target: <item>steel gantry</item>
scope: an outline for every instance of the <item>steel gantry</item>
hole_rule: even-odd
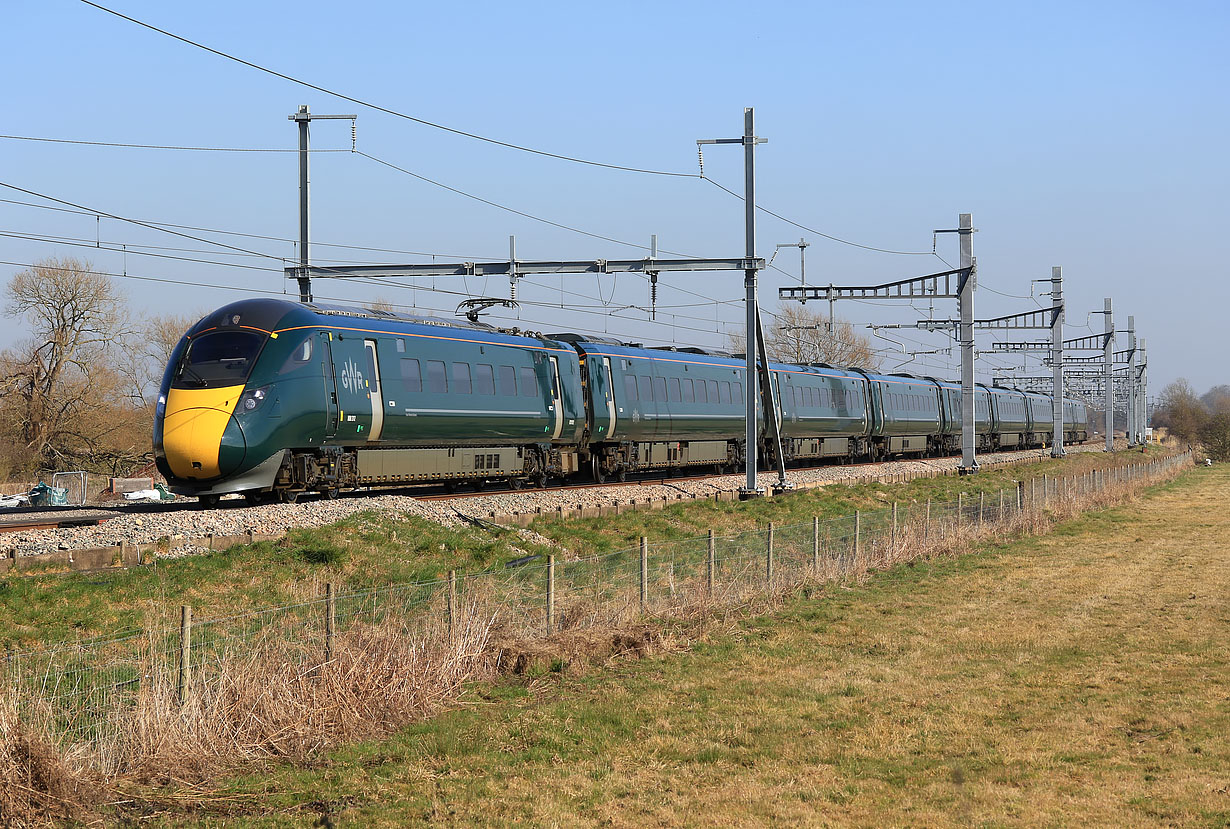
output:
[[[1030,343],[993,343],[993,348],[1002,345],[1012,347],[998,350],[1022,352],[1041,351],[1049,352],[1056,368],[1052,377],[1053,416],[1054,434],[1051,450],[1052,457],[1062,457],[1065,453],[1063,446],[1063,410],[1064,386],[1063,357],[1064,349],[1063,330],[1065,314],[1062,283],[1062,267],[1052,267],[1051,284],[1052,307],[1039,309],[982,320],[973,321],[973,328],[980,330],[1049,330],[1051,334],[1050,342],[1041,341]],[[917,327],[932,330],[953,326],[953,321],[927,321],[918,321]]]
[[[976,280],[976,261],[973,255],[973,232],[972,214],[962,213],[956,229],[937,230],[936,233],[958,233],[960,249],[959,268],[877,285],[825,286],[803,286],[779,288],[779,299],[805,302],[809,300],[876,299],[911,301],[919,299],[957,298],[960,318],[956,324],[961,355],[962,375],[962,457],[960,469],[962,474],[974,473],[979,469],[975,454],[973,303]]]
[[[1106,425],[1107,432],[1106,451],[1113,451],[1113,380],[1112,376],[1114,333],[1111,298],[1104,298],[1105,309],[1101,313],[1106,314],[1106,328],[1103,333],[1065,340],[1059,339],[1060,347],[1053,341],[1049,343],[1044,341],[993,343],[993,351],[1022,353],[1037,352],[1051,352],[1051,357],[1043,361],[1050,363],[1053,370],[1052,383],[1061,387],[1064,377],[1078,376],[1064,368],[1064,350],[1083,351],[1101,351],[1103,367],[1101,374],[1106,390]],[[1068,362],[1075,363],[1085,362],[1087,358],[1068,358]],[[1062,421],[1058,420],[1056,424],[1057,429],[1061,429]],[[1056,275],[1053,268],[1053,280]]]

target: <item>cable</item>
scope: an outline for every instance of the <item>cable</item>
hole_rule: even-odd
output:
[[[468,261],[502,261],[501,257],[464,255],[382,248],[316,241],[312,240],[312,247],[329,247],[376,252],[398,253],[426,257],[438,257]],[[298,243],[296,239],[172,223],[143,220],[144,224],[162,227],[168,227],[233,236],[291,243]],[[4,203],[84,216],[98,216],[94,212],[44,205],[11,199],[0,199],[0,203]]]
[[[12,238],[43,243],[81,247],[155,258],[215,265],[226,267],[269,272],[284,273],[283,269],[211,260],[149,252],[137,249],[131,249],[122,243],[100,243],[89,241],[69,241],[69,237],[43,237],[33,234],[25,234],[0,231],[0,237]],[[247,256],[256,254],[233,254]],[[119,247],[111,247],[112,244],[119,244]]]
[[[934,251],[903,251],[876,247],[854,242],[829,234],[817,230],[783,216],[758,204],[755,209],[787,223],[795,227],[835,242],[854,247],[871,251],[897,255],[931,256],[936,255]],[[745,201],[745,197],[707,177],[701,175],[701,178],[726,193],[741,201]]]
[[[144,149],[191,151],[242,153],[298,153],[302,151],[294,148],[237,148],[159,145],[76,140],[10,135],[0,135],[0,139],[18,140],[34,142]],[[310,153],[349,153],[349,149],[322,149],[309,150]]]
[[[361,151],[356,150],[355,153],[376,163],[462,196],[514,214],[526,218],[575,233],[621,245],[647,250],[648,246],[628,242],[583,230],[527,213],[447,185]]]
[[[92,214],[134,224],[165,233],[190,239],[207,244],[225,248],[243,253],[283,261],[282,258],[183,233],[138,220],[127,218],[49,196],[0,181],[0,186],[60,204],[86,211]]]
[[[88,0],[81,0],[84,4],[165,36],[248,67],[313,90],[345,100],[358,105],[446,132],[515,150],[579,164],[630,172],[684,178],[698,178],[697,174],[647,169],[601,162],[560,154],[490,138],[416,117],[308,82],[210,47]]]

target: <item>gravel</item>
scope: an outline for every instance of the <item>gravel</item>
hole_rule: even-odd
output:
[[[349,494],[335,500],[305,498],[300,503],[250,506],[240,497],[225,498],[216,509],[198,509],[193,499],[180,499],[164,507],[120,508],[112,518],[97,526],[0,533],[0,553],[28,557],[59,551],[95,548],[127,543],[151,543],[169,537],[171,557],[208,553],[207,549],[189,541],[210,535],[274,534],[292,528],[316,527],[334,523],[360,511],[372,511],[407,514],[454,527],[464,525],[470,517],[489,519],[494,515],[608,506],[619,504],[693,496],[711,497],[717,493],[737,491],[745,482],[744,474],[711,477],[703,480],[601,487],[494,492],[478,497],[425,501],[408,494]],[[796,487],[871,479],[886,475],[958,468],[960,458],[941,458],[846,466],[826,466],[788,471],[787,477]],[[1020,460],[1045,456],[1047,449],[997,454],[998,459]],[[762,471],[762,485],[775,483],[778,474],[772,469]],[[1069,447],[1070,451],[1101,451],[1100,445]],[[538,536],[539,543],[550,543]]]

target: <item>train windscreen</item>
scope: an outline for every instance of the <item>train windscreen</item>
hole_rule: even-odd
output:
[[[205,334],[192,339],[180,362],[172,384],[174,388],[195,389],[241,385],[245,382],[267,335],[249,331],[219,331]]]

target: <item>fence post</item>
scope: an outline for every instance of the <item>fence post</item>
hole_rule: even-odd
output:
[[[774,532],[775,528],[773,522],[769,522],[768,526],[766,552],[766,590],[771,592],[773,579]]]
[[[640,606],[642,614],[646,611],[648,599],[648,540],[646,536],[641,536],[640,543]]]
[[[1044,474],[1042,478],[1042,505],[1044,509],[1048,507],[1049,503],[1051,483],[1048,475]]]
[[[1024,511],[1025,493],[1025,484],[1023,480],[1021,481],[1017,481],[1017,508],[1018,514]]]
[[[854,560],[857,564],[860,555],[861,537],[861,511],[856,510],[855,515],[854,550]]]
[[[547,564],[546,614],[546,629],[548,634],[552,633],[555,629],[555,558],[553,554],[549,554]]]
[[[181,706],[186,703],[190,681],[191,663],[191,648],[192,608],[184,604],[181,608],[180,644],[180,655],[178,679],[178,695]]]
[[[924,521],[924,544],[928,543],[931,520],[931,499],[927,498]]]
[[[448,587],[447,600],[448,622],[448,631],[450,639],[455,638],[457,631],[458,624],[457,603],[457,574],[455,569],[448,570]]]
[[[979,529],[981,530],[984,524],[985,518],[985,492],[979,492],[979,502],[978,525]]]
[[[820,547],[820,524],[818,516],[813,516],[813,544],[812,559],[813,575],[818,575],[819,571]]]
[[[707,557],[706,570],[706,577],[708,593],[711,598],[714,594],[715,582],[715,538],[713,529],[708,529],[708,536]]]
[[[326,605],[325,632],[326,636],[325,661],[330,662],[334,659],[335,651],[336,616],[336,594],[333,582],[329,582],[325,584],[326,592]]]
[[[963,519],[963,514],[964,496],[963,492],[958,492],[958,507],[956,517],[956,534],[960,535]]]
[[[999,491],[999,505],[997,519],[997,523],[1002,525],[1004,521],[1004,515],[1005,501],[1004,490],[1002,487]]]
[[[894,501],[892,504],[892,525],[890,541],[892,551],[896,551],[898,532],[898,504]]]

